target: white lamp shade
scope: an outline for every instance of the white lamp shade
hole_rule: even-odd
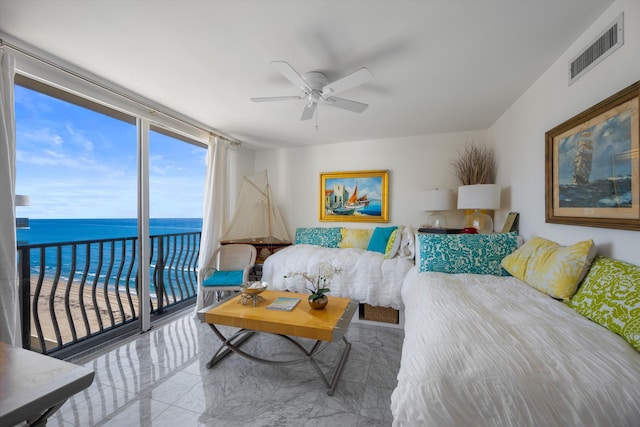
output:
[[[421,209],[424,211],[439,211],[450,210],[454,208],[453,199],[453,190],[447,189],[437,189],[426,191],[421,193]]]
[[[500,187],[495,184],[478,184],[476,185],[459,186],[458,191],[458,209],[477,209],[496,210],[500,208]]]

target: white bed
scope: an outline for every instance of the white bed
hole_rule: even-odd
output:
[[[420,273],[416,267],[408,272],[403,285],[402,294],[405,307],[405,337],[397,386],[392,395],[391,409],[394,416],[394,426],[587,426],[640,426],[640,354],[622,338],[582,316],[572,309],[512,277],[499,277],[487,275]]]
[[[305,272],[312,275],[316,273],[320,263],[327,263],[341,271],[333,276],[330,286],[331,290],[329,295],[334,296],[347,297],[359,302],[379,307],[389,307],[400,310],[402,306],[401,290],[404,277],[414,265],[413,259],[395,257],[387,260],[382,253],[354,248],[329,248],[315,245],[297,244],[285,248],[268,257],[263,265],[262,280],[269,282],[269,288],[275,290],[284,290],[307,293],[307,284],[301,277],[285,279],[285,275],[296,272]]]

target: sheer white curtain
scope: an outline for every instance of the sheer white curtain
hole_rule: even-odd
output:
[[[219,138],[210,138],[207,154],[207,167],[205,179],[203,211],[203,221],[198,266],[204,266],[210,258],[219,245],[218,240],[225,219],[224,215],[228,198],[227,172],[228,144]],[[198,282],[198,290],[196,310],[203,308],[205,302],[200,291],[200,285],[203,279],[199,273]]]
[[[15,195],[16,159],[14,104],[14,81],[15,57],[4,48],[0,48],[0,195],[0,341],[15,345],[21,345],[19,294],[16,262]]]

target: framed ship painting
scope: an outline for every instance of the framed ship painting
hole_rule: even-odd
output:
[[[546,133],[545,165],[546,195],[546,222],[554,223],[635,230],[640,230],[640,180],[639,153],[640,139],[639,114],[640,82],[635,83]]]
[[[383,222],[388,222],[388,170],[373,170],[371,171],[344,172],[320,173],[320,202],[319,217],[320,221]]]

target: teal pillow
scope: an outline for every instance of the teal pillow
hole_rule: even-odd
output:
[[[393,231],[398,227],[394,226],[392,227],[376,227],[373,232],[368,245],[367,250],[381,253],[385,255],[387,243]]]
[[[220,286],[241,285],[243,282],[243,278],[244,270],[237,270],[233,271],[215,271],[213,274],[203,281],[202,286],[206,287],[211,286]]]
[[[600,256],[597,256],[593,262],[589,271],[577,291],[568,304],[582,315],[620,335],[632,345],[636,350],[640,351],[640,267],[617,260]]]
[[[330,248],[337,248],[342,238],[340,227],[331,227],[327,228],[321,227],[313,227],[311,228],[297,228],[295,240],[295,244],[306,244],[322,246]]]
[[[419,253],[419,272],[425,272],[430,271],[448,273],[486,274],[500,276],[509,276],[508,272],[500,266],[502,259],[517,249],[517,232],[512,233],[490,234],[436,234],[418,233]]]

